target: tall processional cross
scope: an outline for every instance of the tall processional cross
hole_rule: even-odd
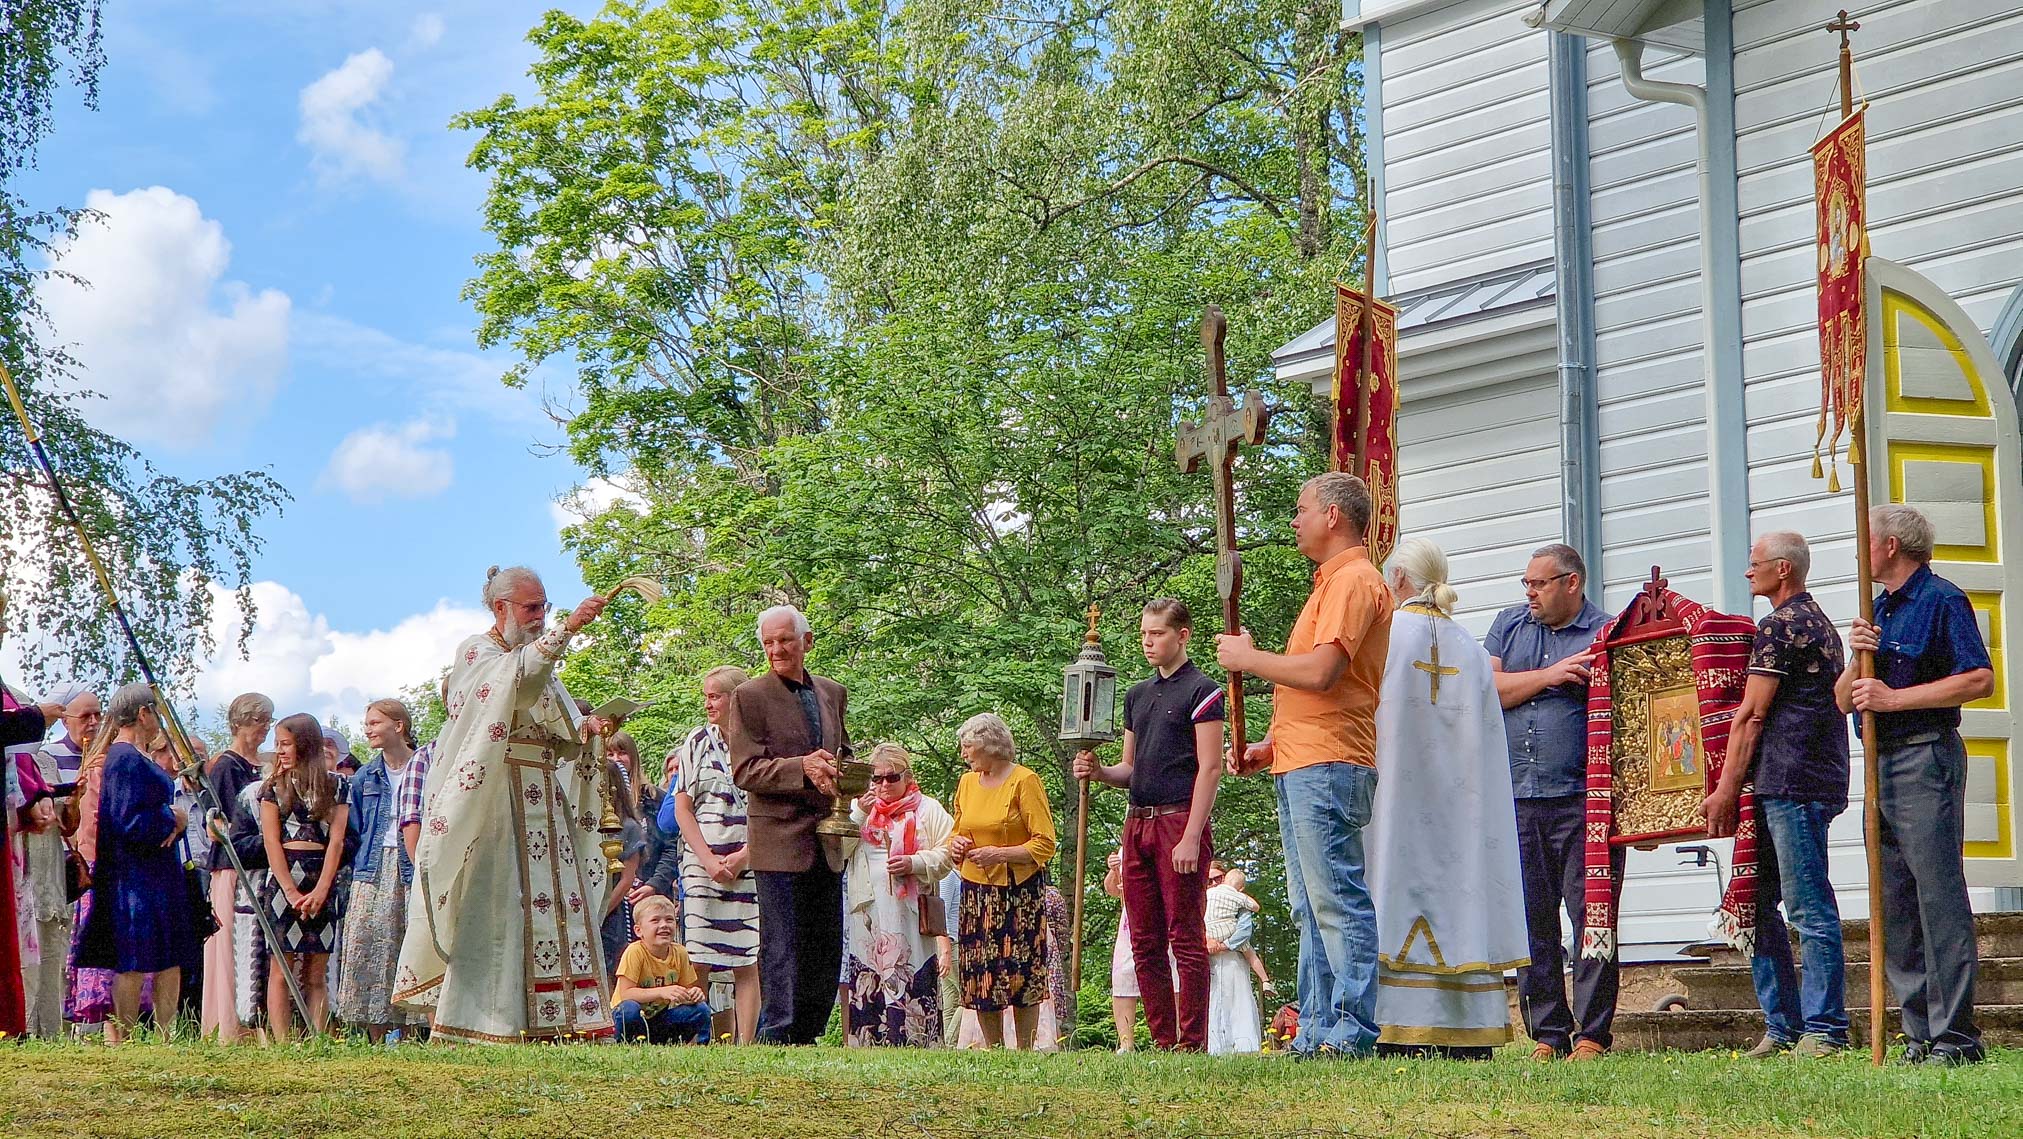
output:
[[[1209,462],[1214,496],[1217,586],[1223,609],[1224,631],[1233,634],[1241,628],[1237,606],[1242,584],[1241,560],[1236,545],[1233,467],[1240,445],[1263,443],[1268,417],[1260,395],[1252,390],[1240,404],[1229,395],[1224,352],[1227,322],[1219,307],[1210,304],[1204,315],[1200,335],[1206,351],[1210,396],[1201,421],[1181,424],[1176,435],[1176,460],[1183,473],[1194,473],[1204,460]],[[1234,754],[1241,760],[1245,745],[1242,674],[1231,672],[1228,681],[1227,715]]]

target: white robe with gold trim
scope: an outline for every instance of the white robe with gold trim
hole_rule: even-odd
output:
[[[1513,1039],[1502,973],[1529,961],[1507,740],[1489,657],[1465,630],[1429,606],[1413,603],[1395,613],[1376,720],[1378,783],[1366,841],[1379,938],[1378,1018],[1381,1044],[1493,1047]]]
[[[427,782],[406,935],[394,984],[397,1004],[433,1016],[435,1037],[453,1041],[496,1043],[606,1035],[613,1029],[599,929],[607,882],[598,833],[599,775],[579,741],[580,717],[555,672],[570,635],[559,624],[533,642],[511,652],[489,634],[472,637],[459,647],[448,684],[448,717]]]

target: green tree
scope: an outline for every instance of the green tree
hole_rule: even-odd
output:
[[[592,475],[620,475],[644,495],[568,532],[589,581],[649,572],[671,588],[664,604],[620,609],[567,667],[571,685],[594,700],[620,690],[660,702],[634,725],[651,753],[700,716],[695,679],[714,663],[761,664],[750,622],[767,603],[801,604],[818,630],[812,665],[851,686],[853,735],[908,745],[929,791],[946,798],[959,774],[952,729],[974,711],[995,710],[1012,722],[1027,761],[1056,789],[1057,821],[1068,832],[1073,800],[1054,733],[1060,676],[1092,602],[1127,681],[1146,671],[1132,646],[1139,607],[1154,595],[1180,595],[1204,617],[1195,657],[1213,667],[1214,579],[1207,479],[1181,475],[1172,462],[1175,419],[1198,414],[1205,391],[1197,324],[1208,301],[1229,314],[1231,375],[1277,408],[1267,446],[1240,466],[1248,623],[1264,641],[1286,634],[1310,574],[1284,524],[1300,480],[1325,465],[1327,411],[1301,386],[1276,381],[1267,354],[1331,307],[1331,284],[1360,257],[1351,137],[1358,79],[1330,2],[1015,3],[681,0],[655,6],[614,3],[592,21],[551,13],[534,32],[536,98],[505,98],[458,121],[478,135],[471,162],[493,178],[486,223],[497,242],[470,285],[485,343],[513,346],[526,367],[561,354],[579,368],[582,406],[569,425],[572,453]],[[1282,974],[1291,955],[1270,787],[1263,779],[1227,782],[1217,816],[1218,849],[1258,870],[1267,951]],[[1121,829],[1122,797],[1099,792],[1091,834],[1091,878]],[[1114,904],[1092,891],[1092,932],[1114,928]]]
[[[97,76],[104,63],[100,34],[101,0],[0,0],[0,363],[11,373],[71,498],[126,605],[135,633],[167,681],[190,680],[192,666],[214,648],[208,637],[214,585],[233,590],[246,630],[252,629],[251,559],[261,546],[253,524],[289,497],[265,472],[243,472],[193,482],[163,474],[133,447],[85,422],[83,398],[60,395],[48,381],[77,367],[63,349],[42,343],[48,330],[33,287],[41,274],[62,271],[45,265],[52,243],[88,218],[82,211],[30,206],[14,185],[53,126],[52,101],[67,83],[81,88],[88,106],[95,104]],[[0,577],[5,582],[8,624],[24,637],[25,668],[40,679],[135,675],[127,647],[20,430],[0,430]]]

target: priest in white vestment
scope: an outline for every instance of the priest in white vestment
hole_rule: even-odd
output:
[[[427,781],[408,920],[395,983],[396,1004],[431,1016],[434,1038],[456,1042],[491,1043],[607,1037],[614,1027],[599,934],[607,877],[599,846],[600,778],[583,739],[611,727],[596,717],[582,717],[555,673],[572,636],[603,612],[604,598],[588,598],[552,629],[545,628],[549,607],[541,581],[531,570],[517,567],[491,573],[483,593],[495,627],[461,644],[446,684],[447,719]]]
[[[1376,721],[1379,777],[1370,828],[1369,865],[1379,930],[1378,1051],[1481,1059],[1513,1037],[1502,973],[1529,962],[1507,741],[1489,656],[1452,618],[1456,595],[1448,582],[1448,559],[1432,542],[1414,537],[1398,545],[1385,574],[1401,607],[1395,612]]]

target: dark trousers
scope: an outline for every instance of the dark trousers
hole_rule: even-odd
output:
[[[1881,746],[1878,764],[1881,822],[1882,899],[1886,940],[1886,976],[1902,1010],[1903,1033],[1913,1041],[1977,1048],[1981,1038],[1972,1016],[1977,966],[1976,934],[1965,881],[1963,860],[1966,751],[1958,731],[1920,733],[1903,742]]]
[[[759,913],[761,1006],[758,1027],[758,1042],[777,1044],[812,1044],[823,1034],[837,999],[842,956],[842,878],[819,858],[809,870],[797,872],[754,872]]]
[[[1207,1044],[1209,973],[1204,924],[1207,863],[1212,855],[1212,842],[1204,827],[1199,862],[1193,874],[1181,875],[1173,869],[1172,852],[1184,834],[1190,813],[1183,810],[1151,818],[1127,817],[1122,842],[1122,892],[1129,922],[1134,963],[1149,1031],[1155,1043],[1161,1048],[1205,1051]],[[1168,951],[1180,985],[1176,994],[1168,964]]]
[[[1602,960],[1576,955],[1573,962],[1572,1000],[1570,1005],[1564,976],[1566,957],[1561,938],[1560,913],[1565,912],[1575,932],[1574,945],[1578,948],[1584,923],[1585,851],[1584,846],[1585,796],[1516,799],[1517,830],[1531,963],[1518,970],[1519,1003],[1528,1036],[1564,1054],[1576,1039],[1589,1040],[1605,1048],[1611,1044],[1619,981],[1618,956]],[[1615,884],[1619,893],[1625,853],[1620,847],[1611,850]]]

